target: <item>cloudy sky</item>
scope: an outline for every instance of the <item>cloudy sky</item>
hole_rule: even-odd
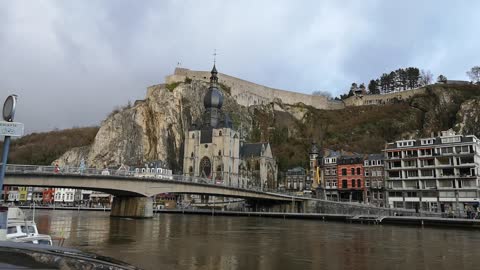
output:
[[[309,93],[315,90],[325,90],[335,96],[344,92],[353,81],[366,82],[382,73],[402,67],[414,66],[431,71],[435,75],[444,74],[450,79],[467,79],[465,73],[470,67],[480,64],[480,38],[478,33],[480,1],[461,1],[460,5],[452,1],[278,1],[207,1],[42,1],[2,0],[0,4],[0,100],[12,93],[18,94],[20,99],[16,120],[25,123],[28,132],[99,124],[114,107],[144,97],[147,86],[163,82],[165,76],[171,73],[179,61],[186,68],[204,70],[211,69],[213,49],[218,50],[217,65],[220,72],[269,86]]]

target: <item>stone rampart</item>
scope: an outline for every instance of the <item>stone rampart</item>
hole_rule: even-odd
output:
[[[331,100],[324,96],[311,95],[302,93],[272,88],[254,83],[224,74],[220,73],[218,75],[220,83],[230,88],[231,95],[240,105],[247,106],[268,104],[277,100],[279,100],[284,103],[293,105],[299,103],[311,106],[318,109],[333,110],[338,110],[350,106],[379,105],[392,103],[396,100],[405,100],[417,94],[425,93],[425,88],[420,88],[378,95],[358,95],[350,97],[342,101]],[[196,71],[183,68],[176,68],[174,74],[166,77],[164,81],[168,84],[183,81],[187,78],[209,82],[210,72],[206,71]]]
[[[327,97],[306,94],[284,90],[272,88],[257,84],[221,73],[218,74],[220,83],[230,88],[231,96],[236,99],[239,104],[244,106],[261,105],[270,103],[277,99],[281,100],[284,104],[292,104],[301,103],[320,109],[340,109],[344,108],[343,102],[329,100]],[[197,71],[181,68],[176,68],[174,74],[167,76],[165,80],[167,84],[180,81],[184,81],[186,77],[196,80],[202,80],[208,82],[210,77],[210,72],[206,71]]]
[[[344,100],[345,106],[354,106],[375,105],[379,105],[392,103],[395,99],[400,100],[405,100],[417,94],[421,94],[425,93],[426,89],[424,88],[418,88],[416,89],[406,90],[398,92],[394,92],[385,94],[371,95],[360,95],[352,96]]]

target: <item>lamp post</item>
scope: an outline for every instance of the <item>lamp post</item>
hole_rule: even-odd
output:
[[[11,136],[19,136],[23,135],[24,127],[22,123],[17,123],[13,122],[15,114],[17,99],[17,95],[11,95],[7,97],[4,103],[3,110],[3,120],[5,121],[0,121],[0,136],[4,136],[4,141],[2,155],[2,165],[0,169],[0,192],[4,193],[3,192],[3,186],[6,169]],[[6,236],[8,212],[8,207],[4,207],[0,206],[0,240],[5,240]]]

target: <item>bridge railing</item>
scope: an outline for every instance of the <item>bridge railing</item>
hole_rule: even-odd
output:
[[[124,170],[106,169],[88,168],[65,166],[61,167],[53,166],[29,165],[25,165],[7,164],[6,173],[17,173],[52,174],[74,175],[95,176],[119,176],[139,179],[164,180],[169,180],[202,184],[227,187],[248,191],[266,192],[274,194],[280,194],[284,196],[292,196],[299,197],[298,194],[293,194],[282,193],[275,189],[263,188],[259,186],[234,184],[226,181],[218,181],[214,179],[199,177],[180,175],[174,175],[139,173],[134,171]]]

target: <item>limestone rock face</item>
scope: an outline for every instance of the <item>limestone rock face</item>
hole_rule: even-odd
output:
[[[200,118],[204,110],[203,105],[203,98],[208,88],[208,84],[200,81],[193,81],[189,83],[180,83],[172,90],[168,90],[174,87],[162,84],[149,87],[145,101],[136,102],[133,107],[126,108],[111,115],[103,121],[93,143],[90,147],[74,148],[64,154],[56,162],[61,166],[78,166],[82,158],[86,159],[87,167],[101,168],[105,162],[109,166],[119,166],[120,164],[139,165],[148,161],[161,160],[168,162],[169,166],[176,172],[182,169],[184,135],[193,122]],[[225,94],[224,110],[231,113],[232,120],[237,127],[241,124],[245,130],[249,131],[248,120],[248,111],[237,104],[234,100]]]
[[[466,101],[461,104],[460,109],[457,114],[457,124],[455,125],[455,129],[462,134],[473,134],[480,138],[480,98],[471,99]]]

